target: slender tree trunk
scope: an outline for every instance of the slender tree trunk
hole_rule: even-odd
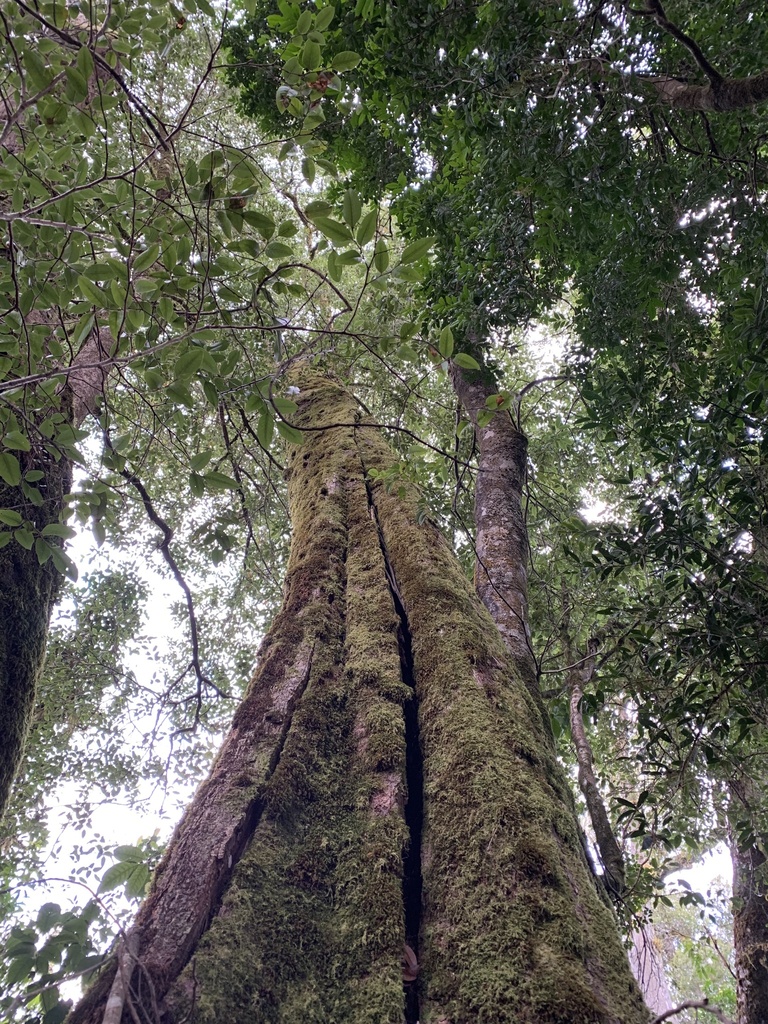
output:
[[[199,1022],[386,1024],[402,1021],[436,1024],[639,1024],[647,1019],[611,914],[596,890],[582,847],[571,794],[537,705],[440,533],[430,523],[418,524],[416,497],[403,499],[370,481],[367,470],[390,467],[393,457],[349,394],[334,384],[303,373],[298,418],[307,439],[292,455],[289,487],[294,530],[284,606],[265,642],[256,676],[214,768],[178,828],[148,899],[138,915],[139,955],[123,1018],[143,1011],[153,1019]],[[72,1024],[100,1023],[112,980],[108,971],[71,1017]]]
[[[538,695],[538,670],[532,647],[528,616],[528,575],[529,545],[522,498],[527,472],[527,439],[507,411],[497,412],[486,426],[478,426],[478,414],[487,409],[486,400],[499,388],[476,373],[464,371],[454,364],[451,369],[451,378],[456,392],[475,428],[479,452],[475,497],[476,562],[475,583],[478,595],[490,613],[515,661],[520,675],[533,694]]]
[[[672,1008],[674,1004],[667,979],[663,954],[657,943],[656,932],[652,921],[646,923],[632,932],[632,945],[629,952],[630,965],[641,989],[645,1001],[651,1011],[657,1015],[663,1014]]]
[[[733,866],[733,902],[734,920],[733,933],[737,990],[738,1024],[768,1024],[768,862],[762,849],[754,839],[745,844],[739,838],[738,821],[753,823],[760,801],[754,781],[743,778],[730,784],[731,795],[730,822],[730,847]]]

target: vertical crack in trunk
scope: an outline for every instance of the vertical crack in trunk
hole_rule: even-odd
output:
[[[422,898],[422,880],[421,857],[424,808],[424,788],[422,754],[420,741],[411,633],[407,615],[390,561],[364,462],[363,471],[370,513],[375,523],[390,592],[398,620],[397,633],[402,681],[411,689],[413,696],[404,707],[407,799],[404,810],[405,823],[409,834],[408,846],[403,855],[403,880],[402,884],[405,922],[405,943],[418,962]],[[406,948],[404,959],[405,1024],[419,1024],[418,968]]]

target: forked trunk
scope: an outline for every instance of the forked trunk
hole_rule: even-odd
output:
[[[263,645],[260,666],[214,768],[179,826],[134,928],[139,943],[138,962],[124,1001],[123,1018],[237,1024],[394,1024],[399,1021],[451,1024],[639,1024],[649,1019],[632,977],[611,911],[600,898],[584,855],[570,792],[538,705],[439,531],[428,522],[419,524],[416,498],[389,492],[368,474],[392,466],[392,455],[350,395],[335,384],[303,372],[297,418],[306,442],[292,454],[289,484],[294,533],[283,608]],[[72,1023],[102,1022],[114,967],[73,1012]]]

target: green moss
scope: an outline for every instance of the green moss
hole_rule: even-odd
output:
[[[294,533],[286,609],[318,629],[310,680],[293,718],[279,762],[264,791],[266,810],[209,931],[170,999],[178,1018],[201,1024],[396,1024],[403,1019],[401,956],[404,931],[402,856],[408,837],[402,809],[406,799],[404,705],[412,694],[401,676],[397,618],[389,590],[376,525],[370,514],[361,466],[386,468],[392,455],[369,428],[306,431],[306,444],[291,456],[291,498]],[[420,953],[421,1024],[640,1024],[647,1020],[610,912],[602,901],[585,859],[568,782],[557,762],[539,703],[512,669],[504,644],[436,529],[418,524],[416,496],[402,498],[374,487],[374,500],[410,626],[424,778],[423,908]],[[355,422],[356,406],[346,393],[311,376],[303,376],[299,418],[306,427]],[[317,586],[297,566],[325,566],[332,560],[334,585]]]
[[[291,456],[290,484],[293,530],[291,565],[305,570],[327,558],[335,561],[338,586],[329,591],[298,584],[298,568],[288,570],[288,595],[304,626],[317,614],[319,630],[309,682],[296,709],[278,764],[263,791],[265,811],[249,847],[238,866],[219,913],[169,1000],[178,1016],[197,1022],[279,1024],[396,1024],[403,1019],[402,956],[404,933],[401,877],[403,848],[408,839],[403,819],[405,748],[402,703],[409,690],[401,681],[394,609],[387,587],[377,535],[371,521],[352,430],[308,433],[307,444]],[[313,424],[354,418],[354,408],[315,400],[312,405]]]

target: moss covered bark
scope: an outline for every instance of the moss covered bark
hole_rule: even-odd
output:
[[[287,589],[292,618],[314,624],[312,662],[263,782],[245,783],[259,809],[249,817],[252,838],[241,857],[233,850],[234,871],[210,924],[181,974],[178,965],[186,955],[179,944],[166,966],[152,929],[173,936],[188,877],[195,839],[195,804],[181,824],[156,887],[165,889],[164,903],[152,895],[138,917],[140,977],[148,978],[165,1020],[262,1024],[397,1024],[404,1021],[436,1024],[639,1024],[647,1019],[609,908],[600,899],[583,853],[573,803],[537,701],[519,675],[499,633],[435,527],[418,523],[416,496],[404,500],[365,479],[368,469],[387,469],[393,456],[347,392],[306,372],[296,379],[301,389],[299,415],[307,441],[291,455],[290,494],[294,531]],[[402,959],[406,940],[420,963],[403,974]],[[274,686],[274,677],[259,674],[249,698]],[[91,999],[90,1016],[74,1014],[77,1022],[98,1020],[98,1003]],[[409,848],[420,854],[421,878],[407,856]],[[217,847],[210,831],[203,837],[206,854]],[[226,832],[226,821],[213,815],[209,821]],[[150,987],[137,983],[134,1000]]]
[[[33,711],[37,682],[44,662],[50,615],[62,579],[51,562],[40,565],[35,549],[28,550],[12,538],[0,551],[0,818],[5,811],[14,777],[19,768]],[[15,511],[39,529],[58,520],[64,498],[71,486],[70,466],[64,459],[57,463],[51,460],[44,465],[45,479],[36,485],[43,498],[42,503],[33,504],[19,488],[0,484],[0,508]]]
[[[768,860],[760,843],[755,839],[746,842],[739,834],[739,822],[743,826],[745,821],[757,822],[764,814],[759,788],[754,779],[744,777],[730,781],[730,848],[733,867],[733,933],[737,990],[738,1024],[764,1024],[768,1019]]]

